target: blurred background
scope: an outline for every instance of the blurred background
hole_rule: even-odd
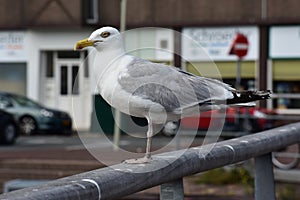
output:
[[[133,52],[138,56],[154,61],[180,66],[190,72],[196,73],[198,67],[204,72],[209,71],[204,75],[214,77],[216,74],[209,74],[210,65],[206,57],[198,54],[196,46],[189,43],[187,37],[191,38],[205,49],[208,55],[216,64],[224,82],[235,85],[237,56],[228,54],[232,42],[237,32],[245,34],[249,41],[249,47],[247,55],[243,58],[241,74],[241,88],[246,89],[269,89],[274,92],[273,99],[266,102],[262,102],[259,106],[271,109],[276,109],[283,114],[297,114],[300,107],[299,78],[299,25],[299,15],[291,9],[296,9],[298,2],[290,0],[283,3],[279,1],[258,0],[249,2],[237,0],[228,1],[175,1],[167,0],[162,2],[158,1],[128,0],[126,8],[126,25],[127,29],[146,27],[161,27],[169,29],[158,28],[133,30],[126,34],[125,43],[127,49],[137,49],[149,45],[155,48],[168,51],[172,53],[165,53],[153,51],[141,51]],[[53,1],[27,1],[17,0],[9,1],[1,0],[0,35],[0,71],[1,90],[24,95],[49,107],[64,110],[72,115],[72,104],[68,103],[72,97],[75,104],[86,105],[73,112],[80,114],[81,118],[77,120],[77,128],[83,130],[90,130],[93,119],[91,113],[94,107],[94,77],[90,75],[91,64],[87,58],[88,52],[73,52],[73,44],[79,39],[88,37],[92,30],[106,25],[120,27],[120,0],[105,1],[89,0],[84,1],[74,0],[71,4],[69,0]],[[178,31],[187,36],[181,38],[175,37],[173,30]],[[178,63],[178,57],[171,52],[180,52],[184,58]],[[85,61],[86,66],[81,67]]]
[[[229,137],[233,137],[260,131],[300,120],[300,14],[298,10],[300,4],[298,0],[182,0],[127,0],[121,7],[121,0],[0,0],[0,110],[2,143],[15,144],[11,146],[4,145],[0,146],[0,183],[15,179],[29,180],[52,179],[103,166],[85,150],[77,134],[81,134],[92,142],[94,133],[102,132],[112,139],[114,130],[113,111],[96,92],[95,82],[92,71],[93,61],[90,56],[91,49],[78,52],[72,51],[76,41],[88,37],[93,30],[103,26],[113,26],[119,29],[122,18],[128,33],[124,34],[125,46],[133,55],[156,62],[174,65],[194,74],[215,78],[220,78],[218,74],[211,73],[211,68],[216,66],[224,83],[236,86],[239,78],[238,88],[249,90],[264,90],[268,89],[273,91],[272,99],[262,102],[250,110],[240,109],[228,109],[224,129]],[[121,114],[122,137],[119,145],[137,152],[144,148],[144,142],[136,142],[124,132],[145,132],[143,119],[134,118]],[[175,134],[179,124],[186,130],[207,130],[212,119],[209,112],[202,116],[184,119],[180,122],[171,122],[162,132],[169,136]],[[248,40],[248,53],[240,59],[229,53],[237,33],[243,34]],[[278,195],[292,195],[286,199],[299,198],[295,184],[278,186]],[[170,138],[160,135],[157,148],[168,143]],[[194,145],[201,144],[203,138],[200,133]],[[205,50],[206,56],[201,53],[198,44]],[[298,152],[298,147],[293,146],[290,151]],[[54,163],[52,167],[52,172],[49,168],[49,163]],[[241,71],[237,73],[238,61]],[[142,50],[150,46],[152,50]],[[131,124],[138,123],[138,127]]]

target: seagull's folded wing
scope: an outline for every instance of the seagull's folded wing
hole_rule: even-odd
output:
[[[233,98],[232,90],[235,90],[228,85],[217,80],[196,76],[182,71],[177,68],[147,61],[136,58],[127,66],[127,70],[120,75],[118,80],[123,89],[132,95],[140,97],[162,105],[166,110],[167,112],[171,112],[195,106],[195,105],[212,104],[215,102],[219,102],[224,101],[224,105],[227,99]]]

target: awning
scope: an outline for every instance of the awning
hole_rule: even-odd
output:
[[[277,60],[273,61],[273,80],[288,81],[293,81],[297,80],[300,81],[300,60]]]
[[[235,62],[217,62],[213,63],[209,62],[195,62],[191,63],[187,63],[186,67],[187,71],[188,71],[194,74],[203,76],[208,77],[216,78],[231,79],[235,79],[236,77],[236,71],[237,63]],[[243,61],[241,65],[242,70],[241,73],[242,78],[255,78],[255,64],[257,64],[253,61]]]

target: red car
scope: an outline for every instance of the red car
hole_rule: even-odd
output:
[[[236,108],[232,107],[226,108],[226,112],[222,112],[218,110],[214,110],[201,113],[201,116],[192,117],[188,117],[181,119],[180,124],[181,128],[185,129],[212,130],[216,127],[222,127],[223,131],[246,132],[250,133],[262,131],[270,128],[274,127],[274,121],[267,116],[276,115],[276,113],[272,110],[263,109],[252,107],[240,107]],[[175,135],[179,126],[179,122],[169,122],[165,127],[163,131],[164,135]]]

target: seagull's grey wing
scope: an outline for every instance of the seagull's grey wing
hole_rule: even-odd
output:
[[[178,70],[177,68],[151,62],[140,59],[134,59],[127,68],[125,72],[121,73],[118,80],[123,89],[134,96],[138,96],[144,99],[150,100],[153,102],[161,104],[166,110],[168,112],[179,110],[200,104],[207,103],[216,100],[225,100],[233,95],[230,91],[232,88],[222,82],[215,80],[197,76]]]
[[[193,87],[194,90],[200,102],[203,101],[208,101],[220,102],[225,101],[234,97],[232,92],[236,91],[236,90],[227,84],[220,81],[216,79],[213,79],[204,77],[196,76],[187,72],[182,71],[178,69],[179,72],[184,74],[184,78],[188,80]]]

